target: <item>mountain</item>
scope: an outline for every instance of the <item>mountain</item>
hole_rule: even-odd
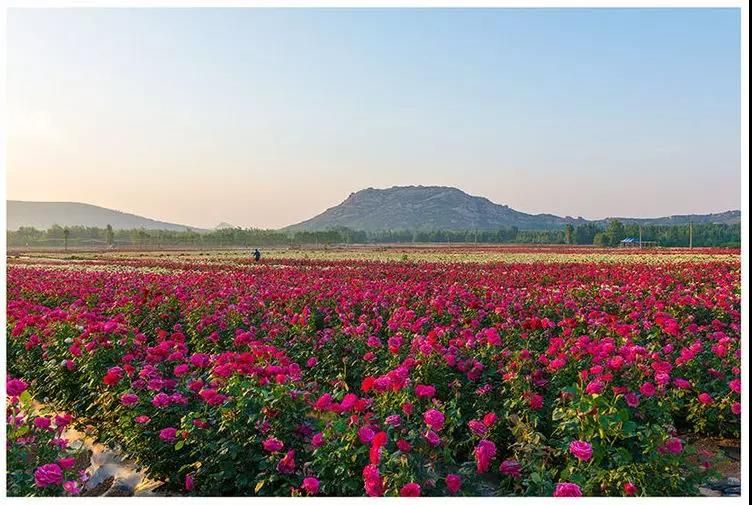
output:
[[[240,228],[240,227],[231,224],[223,221],[218,224],[218,225],[214,227],[214,230],[224,230]]]
[[[397,230],[489,230],[515,226],[521,230],[559,229],[568,224],[577,225],[589,223],[605,225],[609,219],[589,221],[582,218],[561,217],[550,214],[528,214],[492,202],[486,198],[470,195],[456,188],[433,186],[407,186],[384,189],[369,188],[353,193],[343,202],[312,218],[283,229],[290,231],[324,230],[339,227],[368,231]],[[164,222],[88,204],[67,202],[33,202],[8,200],[7,205],[7,230],[16,230],[24,225],[46,230],[54,225],[104,227],[109,224],[116,229],[154,229],[183,231],[187,228],[200,232],[208,231],[186,225]],[[740,211],[728,211],[722,213],[699,215],[678,215],[654,218],[615,218],[626,224],[635,223],[646,225],[701,223],[716,223],[735,224],[741,221]],[[234,228],[231,224],[222,221],[215,230]]]
[[[561,217],[550,214],[527,214],[492,202],[486,198],[470,195],[456,188],[435,186],[397,186],[387,189],[368,188],[351,194],[345,201],[312,218],[284,229],[291,231],[308,231],[329,229],[340,227],[369,231],[392,230],[491,230],[514,226],[522,230],[542,230],[560,228],[567,224],[577,225],[589,223],[605,224],[609,219],[590,221],[581,218]],[[626,223],[657,224],[669,224],[688,223],[691,217],[694,223],[710,222],[729,223],[740,222],[740,211],[730,211],[718,214],[666,217],[647,219],[619,218]]]
[[[109,223],[115,229],[155,229],[175,231],[183,231],[187,228],[197,231],[201,230],[183,225],[159,221],[135,215],[88,204],[68,202],[35,202],[8,200],[7,205],[7,230],[16,230],[20,227],[25,226],[40,229],[47,229],[56,224],[62,226],[81,226],[105,228]]]
[[[657,225],[673,225],[686,224],[690,222],[697,224],[739,224],[741,221],[741,215],[740,211],[726,211],[721,213],[701,214],[675,215],[655,218],[623,218],[621,217],[609,218],[597,222],[601,223],[605,223],[611,219],[616,219],[626,224]]]

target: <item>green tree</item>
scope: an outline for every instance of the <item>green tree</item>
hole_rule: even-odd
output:
[[[604,247],[610,245],[609,239],[607,234],[603,232],[599,232],[594,235],[593,242],[593,244],[599,246]]]
[[[574,228],[572,224],[567,224],[565,227],[565,240],[566,244],[572,244],[573,240]]]
[[[112,246],[114,243],[114,232],[112,227],[109,223],[106,228],[106,242],[107,246]]]
[[[609,222],[606,229],[605,234],[607,238],[607,245],[614,246],[618,245],[620,241],[625,238],[625,229],[623,224],[618,220],[614,219]]]

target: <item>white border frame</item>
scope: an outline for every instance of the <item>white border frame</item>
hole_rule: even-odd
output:
[[[364,0],[359,2],[355,0],[93,0],[0,0],[0,21],[2,78],[0,85],[3,105],[0,109],[0,149],[3,178],[0,182],[1,194],[6,195],[6,113],[7,109],[6,82],[6,38],[7,8],[91,8],[114,7],[124,8],[143,7],[278,7],[345,7],[354,8],[417,7],[421,8],[448,7],[466,8],[475,7],[518,7],[537,8],[548,7],[613,8],[728,7],[741,9],[741,146],[742,278],[742,441],[742,476],[749,475],[749,403],[748,399],[749,345],[749,167],[749,147],[749,4],[744,0],[659,0],[655,1],[637,0],[628,1],[604,0],[465,0]],[[98,498],[9,498],[18,503],[48,501],[56,503],[88,503]],[[0,284],[2,306],[6,304],[6,236],[3,232],[0,238],[3,250]],[[373,498],[307,498],[305,503],[342,503],[346,500],[353,503],[372,503]],[[629,502],[674,502],[696,500],[706,503],[714,498],[634,498]],[[747,503],[750,482],[743,477],[742,496],[738,498],[722,498],[724,504]],[[186,497],[178,499],[197,503],[231,502],[248,498],[202,498]],[[0,386],[5,390],[6,349],[4,344],[0,350]],[[0,496],[5,496],[6,462],[3,455],[0,465]],[[498,498],[452,498],[451,503],[490,502]],[[253,498],[252,502],[260,504],[286,502],[295,498]],[[505,502],[523,500],[527,503],[547,502],[552,498],[503,498]],[[580,498],[593,503],[606,503],[616,498]],[[165,498],[138,498],[143,503],[162,503]],[[6,224],[6,204],[0,207],[0,223]],[[381,498],[393,502],[412,502],[407,498]],[[5,416],[0,440],[5,448]],[[445,498],[422,498],[422,500],[437,503]],[[4,328],[7,316],[3,309],[1,319]],[[572,499],[557,499],[557,503],[571,503]]]

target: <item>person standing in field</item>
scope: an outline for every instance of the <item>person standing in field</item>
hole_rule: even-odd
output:
[[[261,254],[258,248],[256,248],[253,253],[254,260],[257,262],[259,262],[261,257]]]

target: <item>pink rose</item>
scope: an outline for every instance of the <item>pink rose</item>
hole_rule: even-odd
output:
[[[371,464],[378,465],[380,462],[381,458],[382,446],[372,444],[369,450],[369,461]]]
[[[157,394],[151,401],[152,405],[157,408],[165,408],[169,406],[171,402],[170,396],[163,392]]]
[[[319,397],[314,406],[315,409],[320,411],[327,410],[331,405],[333,401],[331,394],[326,393]]]
[[[404,453],[408,453],[411,451],[412,447],[409,442],[403,439],[398,439],[396,443],[397,446],[400,451]]]
[[[522,468],[519,462],[515,460],[509,459],[502,462],[499,468],[500,472],[505,475],[518,479],[521,477],[521,470]]]
[[[714,401],[711,395],[705,392],[702,392],[698,397],[698,401],[703,404],[705,405],[709,405],[713,404]]]
[[[11,379],[7,381],[6,386],[7,394],[12,397],[16,397],[21,395],[28,387],[27,383],[20,379]]]
[[[421,488],[419,484],[411,482],[402,486],[398,494],[402,497],[420,497]]]
[[[295,450],[289,450],[286,454],[279,462],[276,467],[277,471],[283,474],[290,474],[294,473],[295,469],[295,460],[294,458],[295,454]]]
[[[424,437],[427,440],[430,445],[435,447],[441,444],[441,440],[438,434],[432,430],[428,430]]]
[[[674,384],[677,388],[682,389],[689,389],[692,387],[690,382],[685,379],[681,378],[675,378],[674,380]]]
[[[319,492],[320,483],[318,479],[314,477],[305,477],[302,484],[301,488],[309,494],[307,495],[315,495]]]
[[[111,367],[103,377],[103,383],[109,386],[113,386],[120,382],[123,376],[124,372],[123,368],[117,367]]]
[[[421,398],[429,399],[435,396],[436,390],[434,386],[430,385],[415,385],[415,392],[418,397]]]
[[[460,490],[462,482],[460,475],[454,474],[448,474],[445,479],[446,484],[447,488],[451,494],[456,494]]]
[[[311,444],[315,447],[320,447],[324,445],[324,438],[323,433],[319,432],[319,433],[314,434],[311,440]]]
[[[585,392],[592,395],[596,394],[600,394],[604,389],[605,385],[601,381],[596,379],[588,383],[586,387]]]
[[[587,461],[591,459],[593,452],[591,444],[585,441],[575,440],[570,443],[569,448],[569,452],[573,455],[578,459],[582,461]]]
[[[196,353],[191,356],[189,360],[191,365],[197,368],[203,368],[208,366],[210,361],[210,357],[206,354],[200,353]]]
[[[33,423],[36,428],[46,430],[50,428],[51,424],[51,419],[47,417],[36,417],[33,422]]]
[[[485,436],[488,430],[487,426],[483,422],[473,419],[468,422],[468,426],[473,434],[477,435],[477,436],[481,437]]]
[[[52,463],[50,464],[46,464],[39,467],[35,470],[34,475],[35,485],[40,488],[44,488],[53,485],[61,485],[63,482],[63,470],[56,464]]]
[[[528,403],[531,409],[535,410],[539,410],[543,407],[544,399],[540,394],[534,393],[528,399]]]
[[[357,401],[357,395],[351,393],[347,393],[343,398],[340,404],[341,411],[344,412],[348,411],[354,407]]]
[[[443,427],[445,419],[444,415],[439,411],[435,409],[430,409],[424,413],[424,419],[425,423],[429,426],[435,431],[440,431]]]
[[[63,428],[69,424],[73,421],[73,415],[66,413],[56,414],[54,420],[57,428]]]
[[[265,451],[270,452],[276,452],[281,451],[284,447],[284,443],[274,437],[270,437],[263,441],[262,445]]]
[[[741,394],[741,380],[739,379],[734,379],[728,383],[729,388],[734,392],[738,394]]]
[[[208,404],[212,406],[218,406],[223,404],[227,400],[227,396],[219,393],[216,389],[210,388],[205,388],[207,389],[202,389],[199,393],[200,398]]]
[[[383,483],[378,467],[372,464],[370,464],[365,467],[364,468],[362,473],[364,481],[364,488],[367,495],[372,497],[383,496],[384,492]]]
[[[130,393],[126,393],[122,395],[121,394],[120,400],[122,405],[127,406],[131,406],[137,404],[139,400],[139,398],[136,394]]]
[[[57,461],[57,464],[64,470],[70,469],[75,465],[76,459],[76,458],[71,456],[71,457],[62,458]]]
[[[628,406],[632,408],[635,408],[639,406],[640,402],[639,398],[637,394],[633,392],[629,392],[624,395],[624,398]]]
[[[475,456],[477,472],[480,474],[486,472],[489,468],[491,460],[496,456],[496,447],[494,443],[488,440],[481,440],[476,447],[474,451],[474,456]]]
[[[555,497],[581,497],[582,493],[580,488],[577,484],[571,483],[557,483],[553,495]]]
[[[636,494],[637,490],[636,486],[631,482],[627,482],[623,484],[624,493],[628,496],[633,496]]]
[[[175,427],[168,427],[160,430],[159,437],[162,441],[171,442],[175,440],[177,431]]]
[[[646,382],[642,384],[640,388],[640,392],[646,397],[651,397],[655,394],[656,390],[655,386],[651,383],[650,382]]]
[[[398,415],[390,415],[385,419],[385,423],[393,427],[399,427],[401,424],[401,417]]]
[[[185,375],[190,372],[190,368],[188,364],[183,363],[178,365],[174,367],[173,374],[177,377],[179,377]]]
[[[675,437],[671,437],[660,447],[658,449],[659,452],[663,454],[667,453],[672,454],[677,454],[681,453],[683,449],[683,445],[680,439]]]
[[[372,446],[381,447],[386,445],[388,441],[388,437],[387,433],[383,431],[378,431],[374,436],[371,441]]]
[[[371,428],[367,426],[362,426],[358,431],[358,435],[360,442],[364,444],[368,444],[374,439],[375,433]]]
[[[71,495],[76,495],[80,494],[81,490],[79,487],[77,482],[73,480],[69,481],[67,481],[63,483],[63,488],[65,492]]]

